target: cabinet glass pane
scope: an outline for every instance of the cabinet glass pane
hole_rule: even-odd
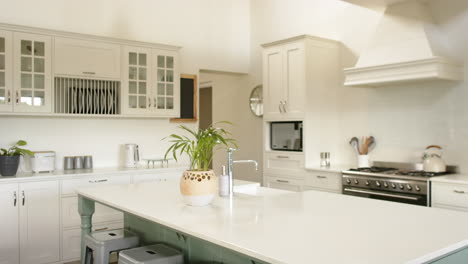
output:
[[[165,98],[163,97],[158,97],[157,101],[158,103],[157,108],[160,109],[164,109],[165,107]]]
[[[137,106],[137,97],[135,96],[129,96],[129,107],[132,108],[136,108]]]
[[[0,104],[4,104],[5,102],[5,89],[0,89]]]
[[[173,88],[173,84],[167,84],[166,87],[166,95],[171,96],[175,95],[174,94]]]
[[[44,75],[39,74],[35,74],[34,77],[34,88],[39,89],[44,89],[44,85],[45,81],[44,79]]]
[[[168,56],[166,60],[167,60],[167,68],[168,68],[172,69],[174,66],[174,57],[170,56]]]
[[[4,70],[5,68],[5,55],[1,54],[0,55],[0,70]]]
[[[173,72],[172,70],[167,70],[166,73],[166,81],[169,82],[173,82],[173,77],[174,79]]]
[[[139,80],[146,80],[146,68],[139,67],[141,68],[138,69],[139,73],[138,71],[139,75]]]
[[[5,72],[0,72],[0,87],[5,87]]]
[[[44,63],[45,63],[43,58],[34,58],[34,72],[44,73]]]
[[[158,83],[157,95],[165,95],[165,84],[163,83]]]
[[[139,108],[146,108],[146,96],[139,96],[139,101],[138,99],[139,103]]]
[[[36,91],[34,92],[33,105],[36,106],[40,106],[44,105],[45,102],[44,97],[44,91]]]
[[[21,40],[21,54],[24,55],[31,55],[32,53],[31,54],[32,48],[32,42],[27,40]]]
[[[31,72],[32,70],[32,58],[30,57],[21,57],[21,71]]]
[[[45,56],[44,42],[40,42],[36,41],[34,43],[34,55],[37,56]]]
[[[172,97],[168,97],[167,99],[166,97],[166,102],[167,106],[166,104],[166,109],[173,109],[174,105],[173,104],[173,99]]]
[[[130,52],[129,55],[129,64],[132,65],[137,65],[137,54],[133,52]]]
[[[136,82],[134,81],[130,81],[129,84],[129,93],[135,94],[137,93]]]
[[[158,56],[158,57],[157,61],[158,67],[163,68],[165,67],[165,57],[163,56]]]
[[[32,105],[32,91],[30,90],[22,90],[21,93],[21,97],[20,99],[21,103],[29,105]]]
[[[137,68],[135,67],[130,67],[129,70],[129,79],[134,80],[138,79],[137,78]]]
[[[139,94],[146,94],[146,82],[139,82]]]
[[[1,37],[0,38],[0,52],[5,52],[5,38]]]
[[[162,82],[165,81],[165,76],[164,78],[165,71],[163,70],[158,70],[157,73],[157,77],[158,81]]]
[[[21,76],[21,88],[32,88],[32,74],[30,74],[22,73]]]
[[[140,66],[146,66],[146,54],[142,53],[141,54],[140,52],[138,61]]]

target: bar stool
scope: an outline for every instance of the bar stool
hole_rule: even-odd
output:
[[[133,233],[127,230],[121,229],[116,229],[114,230],[110,230],[93,232],[85,236],[85,247],[86,245],[85,263],[88,264],[94,263],[97,264],[109,264],[109,257],[110,253],[138,246],[139,242],[139,238]],[[96,262],[93,261],[93,252],[95,253]]]
[[[184,264],[183,256],[181,252],[175,249],[163,244],[156,244],[154,245],[146,246],[137,248],[133,248],[125,250],[119,251],[119,257],[118,264]]]

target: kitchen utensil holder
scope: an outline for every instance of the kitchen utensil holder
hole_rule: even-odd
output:
[[[358,155],[358,168],[366,168],[370,167],[369,162],[369,155]]]

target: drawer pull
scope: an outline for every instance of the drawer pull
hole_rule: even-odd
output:
[[[89,75],[94,75],[97,73],[89,71],[85,71],[81,73]]]
[[[454,192],[459,194],[463,194],[466,192],[459,190],[453,190]]]
[[[324,176],[318,175],[316,177],[320,179],[325,179],[328,177]]]
[[[281,180],[277,179],[276,181],[282,183],[289,183],[289,181],[285,180]]]
[[[276,156],[277,158],[282,159],[288,159],[289,157],[290,156],[285,156],[280,155]]]
[[[96,231],[101,231],[108,230],[108,227],[103,227],[105,228],[100,228],[94,230]]]
[[[106,182],[109,180],[105,179],[101,179],[99,180],[89,180],[89,183],[99,183]]]

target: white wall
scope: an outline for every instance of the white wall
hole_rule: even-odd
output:
[[[175,0],[97,0],[64,1],[58,0],[46,0],[42,1],[20,0],[11,1],[1,0],[0,22],[81,33],[182,46],[181,53],[182,73],[198,73],[200,68],[236,72],[247,72],[249,65],[250,36],[249,31],[249,0],[199,0],[195,1]],[[129,119],[39,118],[0,117],[0,146],[2,147],[21,139],[27,140],[32,150],[55,150],[57,154],[57,167],[62,168],[62,156],[69,155],[93,154],[95,167],[117,166],[119,145],[126,143],[136,143],[140,145],[142,157],[149,156],[162,156],[167,145],[160,140],[171,133],[178,124],[171,124],[167,120]]]

